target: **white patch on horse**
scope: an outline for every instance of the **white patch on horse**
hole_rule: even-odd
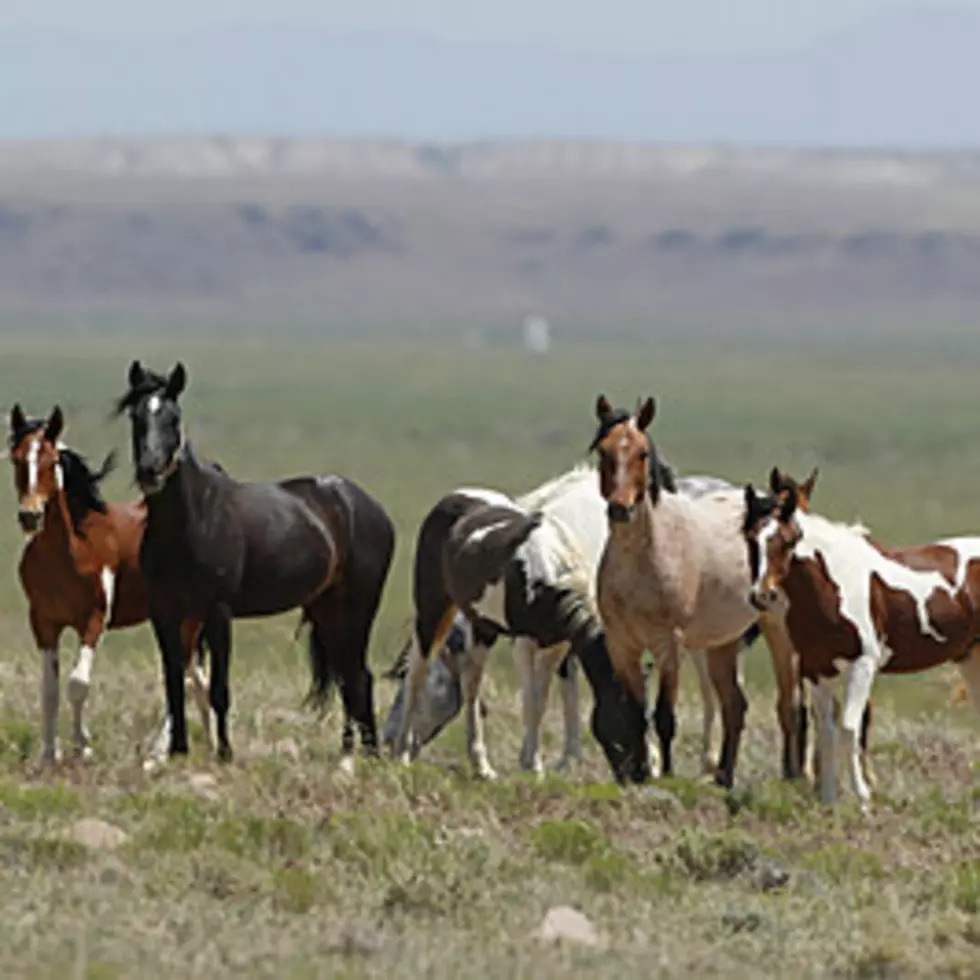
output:
[[[505,630],[509,629],[506,614],[506,590],[505,581],[502,579],[496,582],[488,584],[480,598],[473,603],[472,607],[478,616],[491,622]]]
[[[964,536],[945,539],[936,542],[937,545],[943,546],[953,549],[957,555],[957,569],[954,584],[955,591],[962,589],[965,583],[970,563],[975,560],[980,560],[980,537],[968,537]]]
[[[111,620],[113,608],[115,580],[115,573],[108,567],[103,567],[100,576],[105,598],[105,623],[107,629]]]
[[[496,506],[507,507],[517,511],[521,510],[514,503],[512,499],[499,491],[477,488],[459,488],[454,491],[456,494],[468,497],[478,502]]]
[[[505,518],[498,521],[477,529],[470,534],[466,541],[466,547],[478,546],[483,540],[496,531],[501,530],[509,526],[511,522],[511,518]]]
[[[39,457],[43,440],[43,436],[39,433],[32,440],[29,446],[27,457],[28,475],[28,492],[33,494],[37,490],[39,471]]]
[[[879,552],[867,539],[865,528],[835,523],[812,513],[800,513],[796,516],[804,535],[796,547],[796,555],[802,559],[822,556],[829,576],[840,590],[840,615],[855,624],[866,650],[876,641],[876,631],[871,616],[871,578],[874,573],[891,589],[903,592],[915,602],[921,633],[945,644],[946,638],[936,631],[930,623],[927,602],[938,590],[954,598],[957,590],[937,571],[918,571],[896,561]]]
[[[161,410],[162,405],[162,401],[159,395],[155,394],[148,399],[147,408],[149,413],[155,415]]]

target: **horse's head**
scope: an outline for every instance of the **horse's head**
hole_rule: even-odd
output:
[[[8,439],[9,457],[13,466],[15,487],[18,497],[18,521],[23,531],[30,536],[42,530],[44,514],[47,504],[63,486],[63,474],[60,462],[59,439],[64,427],[63,412],[56,406],[47,420],[27,418],[20,405],[16,403],[10,414]]]
[[[148,496],[161,490],[177,467],[178,457],[183,441],[181,426],[181,411],[178,400],[186,385],[187,378],[184,366],[179,361],[167,377],[145,369],[138,360],[131,363],[128,376],[129,389],[117,400],[116,413],[128,412],[131,424],[132,458],[136,482],[143,493]]]
[[[786,487],[778,497],[759,497],[751,484],[745,486],[746,510],[743,525],[743,531],[749,551],[751,585],[749,603],[760,612],[767,612],[779,601],[781,584],[790,570],[795,549],[804,534],[797,517],[799,495],[795,485]]]
[[[589,449],[597,451],[599,459],[600,491],[607,504],[608,520],[615,522],[626,522],[632,519],[636,506],[649,491],[655,503],[660,489],[660,467],[657,460],[655,447],[645,432],[655,416],[655,401],[648,397],[632,414],[622,409],[614,409],[604,395],[599,395],[596,405],[596,414],[599,426]]]
[[[795,490],[797,497],[797,506],[801,512],[808,512],[819,472],[818,468],[814,467],[807,479],[800,483],[787,473],[774,466],[770,474],[770,489],[774,497],[784,501],[791,490]]]

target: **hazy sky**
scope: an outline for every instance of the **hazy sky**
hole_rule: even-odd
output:
[[[614,53],[754,53],[784,51],[866,18],[904,9],[954,8],[980,10],[980,0],[641,0],[2,0],[0,28],[20,26],[57,27],[108,35],[134,37],[240,24],[295,24],[315,26],[337,32],[389,30],[410,31],[456,39],[542,43],[565,49]]]

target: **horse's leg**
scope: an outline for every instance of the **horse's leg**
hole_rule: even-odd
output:
[[[228,728],[228,715],[230,708],[230,693],[229,678],[232,643],[230,614],[224,609],[214,608],[209,613],[203,627],[204,635],[210,651],[211,670],[209,695],[210,705],[214,712],[217,744],[217,759],[221,762],[230,762],[233,758],[233,751],[230,742]],[[208,718],[210,723],[210,712]]]
[[[835,716],[836,701],[831,682],[824,679],[812,685],[812,703],[819,735],[818,740],[817,758],[819,767],[819,792],[820,802],[825,805],[832,805],[837,800],[837,720]]]
[[[862,770],[860,755],[860,731],[880,658],[875,652],[864,651],[847,669],[844,682],[844,700],[841,726],[843,747],[847,757],[853,790],[858,798],[862,811],[868,811],[870,791]]]
[[[155,636],[160,650],[169,722],[169,755],[188,755],[188,747],[186,727],[184,664],[180,624],[154,616],[151,620]],[[212,686],[214,683],[214,669],[212,669]]]
[[[81,644],[77,661],[68,678],[67,687],[67,697],[73,712],[73,740],[76,754],[83,758],[91,758],[90,736],[84,721],[84,708],[90,690],[92,669],[96,651],[110,620],[114,596],[115,574],[108,568],[103,568],[100,576],[101,594],[97,595],[94,606],[87,622],[80,632]]]
[[[539,774],[543,772],[539,748],[539,729],[543,711],[535,670],[535,657],[538,652],[537,643],[526,637],[519,637],[513,642],[512,653],[522,692],[522,712],[524,727],[524,737],[520,751],[518,763],[521,769]]]
[[[659,743],[661,764],[660,775],[668,776],[673,774],[672,753],[672,743],[676,733],[676,707],[679,685],[679,652],[676,640],[672,637],[654,656],[659,675],[658,694],[654,712],[654,724]],[[645,676],[643,682],[645,690],[646,682]],[[641,667],[638,660],[637,667]]]
[[[61,628],[45,620],[32,608],[30,614],[30,623],[36,644],[42,656],[42,674],[41,693],[42,715],[42,762],[47,765],[60,759],[60,749],[58,737],[58,722],[60,691],[59,643]]]
[[[966,686],[969,695],[975,709],[980,713],[980,646],[975,645],[971,649],[968,656],[957,664]]]
[[[564,724],[564,746],[562,755],[555,765],[556,771],[565,771],[574,763],[580,763],[582,758],[581,719],[578,678],[579,665],[576,657],[566,652],[563,671],[559,670]]]
[[[200,645],[203,641],[203,624],[194,620],[187,620],[182,624],[181,631],[185,663],[185,678],[190,682],[192,695],[197,706],[209,754],[213,754],[216,748],[212,709],[209,697],[209,682],[199,657]]]
[[[716,711],[716,698],[708,667],[706,650],[690,650],[687,654],[696,668],[703,709],[701,769],[703,773],[714,773],[716,769],[716,761],[713,755],[712,740]]]
[[[730,790],[734,782],[734,772],[748,704],[740,681],[738,660],[743,641],[739,639],[723,646],[709,649],[707,653],[708,668],[713,686],[720,700],[724,733],[722,749],[715,775],[715,783]]]
[[[877,780],[871,766],[869,745],[872,722],[872,705],[869,699],[862,717],[860,740],[860,758],[862,770],[865,780],[872,789],[876,788]]]
[[[537,649],[532,661],[532,667],[534,674],[536,699],[538,707],[536,741],[536,745],[539,736],[541,723],[547,708],[551,685],[556,671],[567,655],[570,648],[568,642],[561,642],[550,647]],[[566,744],[568,740],[568,732],[566,728]],[[537,771],[543,771],[540,767]]]
[[[758,623],[769,650],[777,688],[777,713],[783,737],[782,774],[784,779],[794,780],[800,777],[802,755],[799,742],[800,728],[799,712],[800,708],[797,657],[783,619],[776,614],[762,616]]]
[[[469,657],[462,668],[460,677],[465,709],[468,753],[474,773],[479,779],[494,780],[497,774],[489,764],[484,738],[483,726],[479,703],[481,686],[489,649],[486,645],[476,641],[471,648]]]

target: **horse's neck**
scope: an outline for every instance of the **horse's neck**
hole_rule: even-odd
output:
[[[65,547],[70,548],[74,535],[71,523],[65,491],[59,489],[47,502],[44,514],[44,525],[41,533],[54,544]]]
[[[166,528],[168,534],[187,538],[194,525],[194,519],[200,512],[201,499],[203,495],[199,479],[200,473],[196,463],[186,452],[160,491],[146,498],[148,521],[148,525]]]
[[[662,496],[656,507],[648,494],[636,506],[633,519],[628,522],[610,524],[610,540],[617,553],[644,563],[657,562],[658,542],[667,534],[674,521],[670,512],[672,508],[670,503],[665,503]]]

